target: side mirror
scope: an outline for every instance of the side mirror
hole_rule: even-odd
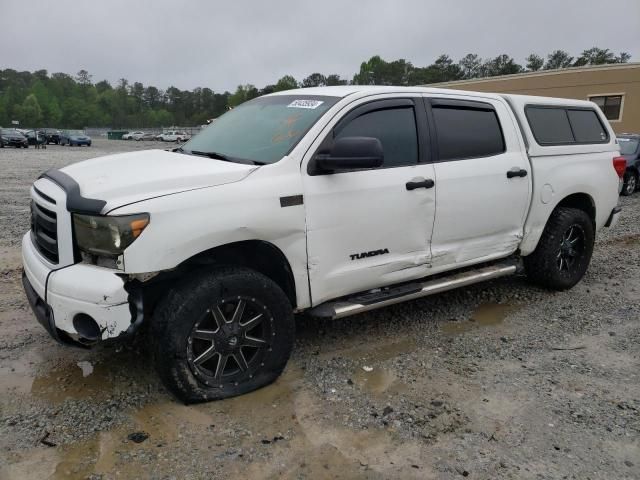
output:
[[[371,168],[375,168],[381,166],[384,158],[382,145],[379,139],[371,137],[344,137],[336,140],[328,154],[318,154],[315,158],[316,167],[323,172],[329,172],[337,170],[354,170]]]

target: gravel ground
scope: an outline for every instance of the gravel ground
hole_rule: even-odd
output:
[[[511,478],[640,479],[640,195],[621,199],[623,214],[617,228],[600,233],[591,266],[584,280],[570,292],[549,292],[530,286],[523,277],[511,277],[333,322],[299,318],[296,349],[284,375],[274,385],[235,399],[188,407],[175,402],[157,381],[144,350],[144,338],[130,345],[84,351],[56,345],[36,322],[26,304],[20,285],[19,241],[28,226],[28,187],[40,172],[99,155],[141,148],[159,148],[156,143],[96,140],[91,148],[50,147],[46,150],[0,150],[0,329],[0,478],[227,478],[233,475],[243,478]]]

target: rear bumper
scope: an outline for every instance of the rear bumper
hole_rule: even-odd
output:
[[[621,211],[621,207],[617,206],[612,210],[610,215],[605,225],[605,227],[609,227],[610,228],[614,227],[617,223],[618,222]]]
[[[39,323],[58,341],[73,340],[84,345],[117,337],[123,334],[132,332],[134,321],[138,324],[141,310],[141,302],[137,301],[137,295],[127,292],[124,280],[108,269],[84,264],[76,264],[58,269],[51,269],[40,257],[31,240],[28,232],[22,240],[23,284],[28,301]],[[87,316],[95,321],[97,334],[89,335],[81,320]]]

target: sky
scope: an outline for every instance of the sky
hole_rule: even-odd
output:
[[[250,83],[260,88],[288,74],[299,80],[314,72],[336,73],[349,80],[359,69],[360,63],[377,54],[388,61],[403,58],[418,66],[430,65],[442,52],[457,60],[468,53],[476,53],[485,59],[506,52],[522,64],[529,53],[545,55],[556,49],[563,49],[575,56],[593,46],[631,53],[633,61],[640,61],[640,0],[449,0],[443,1],[421,0],[233,0],[147,0],[55,0],[0,0],[0,68],[35,71],[40,69],[73,74],[84,68],[92,75],[94,83],[105,78],[114,84],[122,77],[164,89],[172,85],[182,89],[209,87],[215,91],[234,90],[237,85]]]

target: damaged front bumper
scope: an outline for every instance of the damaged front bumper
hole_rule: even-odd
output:
[[[142,321],[142,297],[140,292],[127,287],[123,278],[110,269],[84,264],[75,264],[57,269],[51,269],[40,257],[27,232],[22,241],[23,285],[30,305],[37,319],[56,340],[67,343],[77,343],[87,346],[99,341],[111,339],[133,333]]]

